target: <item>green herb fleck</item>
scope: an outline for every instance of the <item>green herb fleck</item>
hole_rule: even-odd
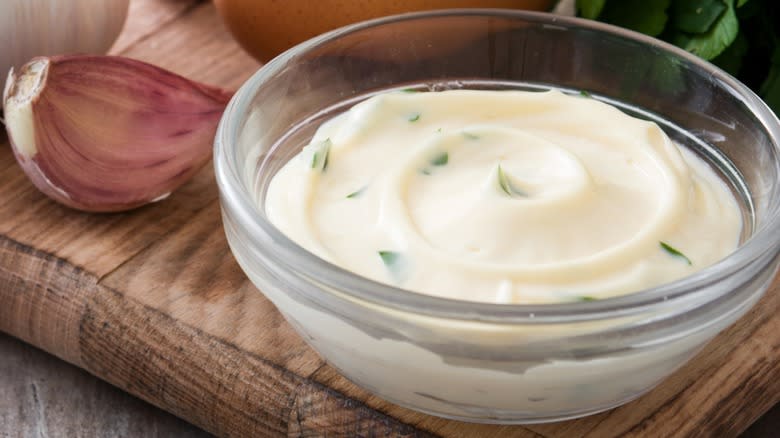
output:
[[[417,93],[421,91],[413,88],[405,88],[400,90],[400,91],[404,93]]]
[[[364,186],[358,190],[351,193],[345,197],[349,199],[356,198],[362,195],[367,188],[369,186]]]
[[[678,250],[670,245],[662,241],[658,243],[660,243],[661,248],[673,256],[678,257],[684,259],[687,263],[688,265],[692,265],[692,262],[688,257]]]
[[[331,148],[332,144],[331,140],[328,138],[319,145],[318,150],[314,153],[312,157],[311,168],[317,170],[324,172],[327,168],[330,148]]]
[[[392,251],[379,251],[378,253],[382,260],[385,265],[389,267],[395,265],[400,257],[400,253]]]
[[[420,170],[420,172],[421,174],[426,175],[428,176],[432,174],[430,170],[426,168],[424,168]]]
[[[585,90],[580,90],[579,95],[586,98],[590,98],[592,97],[591,93]]]
[[[420,113],[414,113],[410,115],[409,116],[407,120],[410,122],[415,122],[419,120],[421,115]]]
[[[471,133],[467,132],[463,132],[462,135],[466,138],[470,140],[476,140],[480,138],[478,135]]]
[[[527,196],[523,191],[518,189],[513,186],[509,177],[503,170],[499,163],[497,170],[498,178],[498,182],[500,187],[504,192],[511,197],[523,197]]]
[[[443,166],[447,164],[449,159],[449,157],[448,152],[444,152],[434,157],[430,162],[430,164],[434,166]]]
[[[443,132],[442,131],[442,128],[440,128],[442,127],[438,128],[436,132],[439,133]]]
[[[401,276],[403,257],[400,252],[390,251],[378,251],[379,256],[384,264],[393,276],[397,277]]]
[[[576,300],[580,302],[587,302],[596,301],[597,299],[597,298],[590,296],[579,296],[575,298],[577,299]]]

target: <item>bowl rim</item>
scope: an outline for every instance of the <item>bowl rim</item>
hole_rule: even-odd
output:
[[[771,263],[780,251],[780,200],[769,208],[768,221],[733,252],[716,263],[678,280],[624,295],[586,302],[542,304],[504,304],[468,301],[423,294],[378,282],[346,270],[322,259],[300,246],[263,218],[242,179],[240,171],[229,155],[242,118],[246,113],[257,90],[267,80],[283,70],[294,57],[351,33],[393,22],[467,16],[512,18],[545,25],[553,25],[591,30],[642,43],[671,54],[706,71],[733,95],[739,96],[764,128],[774,147],[776,156],[780,157],[780,120],[757,95],[736,79],[712,64],[680,48],[641,33],[588,19],[522,10],[479,8],[437,10],[400,14],[360,22],[327,32],[290,48],[261,67],[237,91],[226,108],[216,133],[214,149],[214,169],[222,206],[239,222],[243,236],[263,252],[274,251],[273,260],[296,273],[327,287],[320,290],[404,312],[451,319],[500,323],[553,323],[604,319],[644,312],[660,306],[674,306],[677,302],[692,298],[702,305],[728,293],[730,289],[708,287],[733,275],[770,252],[775,253],[765,263]],[[778,190],[779,182],[775,182],[774,191]]]

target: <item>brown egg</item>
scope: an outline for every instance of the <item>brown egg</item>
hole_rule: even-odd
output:
[[[548,10],[555,0],[358,0],[215,0],[216,6],[230,31],[243,48],[260,61],[267,61],[288,48],[324,32],[352,23],[378,17],[413,11],[454,8],[502,8]]]

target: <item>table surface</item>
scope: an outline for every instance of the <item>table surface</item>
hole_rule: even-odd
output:
[[[90,375],[84,371],[66,363],[44,352],[0,333],[0,438],[91,437],[210,437],[211,435]],[[742,438],[776,438],[780,429],[780,404],[778,404],[743,434]]]
[[[185,422],[119,390],[79,369],[44,352],[0,333],[0,437],[38,437],[105,436],[109,437],[160,436],[210,436],[204,432]],[[130,33],[135,38],[144,38],[144,31],[151,27],[161,27],[178,14],[185,13],[200,2],[193,0],[131,0],[131,12],[124,37]],[[749,437],[776,437],[780,428],[780,404],[763,417],[743,435]],[[158,2],[159,9],[166,13],[156,16],[158,22],[151,23],[139,14],[133,14],[133,9],[151,2]],[[128,44],[121,37],[116,45]]]

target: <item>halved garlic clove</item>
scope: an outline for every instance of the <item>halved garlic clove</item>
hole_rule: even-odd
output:
[[[6,128],[17,160],[35,186],[54,200],[75,209],[98,212],[122,211],[162,199],[189,179],[210,159],[217,124],[232,93],[221,89],[200,84],[146,63],[117,56],[59,56],[33,59],[16,73],[12,70],[7,79],[3,99]]]

